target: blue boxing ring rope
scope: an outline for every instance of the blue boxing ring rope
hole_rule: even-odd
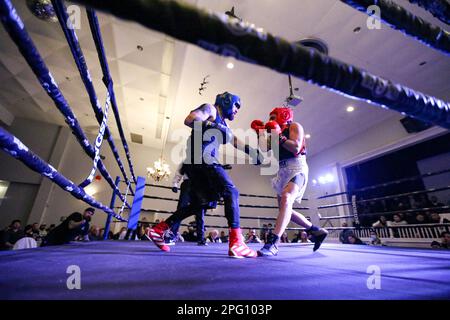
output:
[[[85,87],[88,93],[91,104],[96,116],[97,121],[98,121],[100,125],[107,111],[103,114],[102,109],[99,104],[93,83],[85,59],[76,34],[73,28],[68,27],[68,22],[70,20],[63,3],[58,0],[54,0],[52,1],[54,9],[66,38]],[[116,147],[108,126],[106,126],[104,133],[107,139],[116,160],[124,178],[127,183],[129,181]],[[85,187],[93,180],[83,182],[81,186]],[[118,118],[118,114],[116,114],[116,119]]]
[[[128,146],[124,137],[113,89],[113,83],[110,75],[102,42],[97,17],[93,11],[88,12],[93,36],[97,49],[104,76],[103,80],[107,88],[107,99],[104,114],[97,98],[87,65],[76,35],[72,28],[67,26],[68,17],[62,2],[58,0],[52,1],[80,74],[89,96],[90,101],[100,127],[99,134],[97,140],[107,139],[126,183],[128,187],[126,193],[136,194],[131,187],[132,181],[128,178],[109,129],[106,123],[108,107],[111,103],[127,158],[133,182],[136,184],[137,193],[133,200],[132,207],[127,201],[119,189],[120,178],[117,177],[115,183],[112,179],[99,156],[100,145],[96,143],[95,148],[89,142],[78,121],[29,35],[22,21],[10,0],[0,0],[0,18],[3,25],[34,73],[42,87],[53,101],[85,152],[94,162],[94,166],[88,178],[78,185],[68,179],[34,153],[16,137],[4,129],[0,127],[0,148],[10,155],[19,160],[31,169],[50,179],[65,191],[94,207],[102,210],[108,214],[106,225],[108,229],[112,218],[122,222],[128,222],[128,227],[134,229],[141,209],[142,197],[138,195],[143,192],[142,188],[145,188],[145,179],[141,177],[135,177]],[[110,208],[86,194],[83,188],[92,182],[92,174],[98,169],[113,190]],[[122,208],[117,215],[114,211],[114,205],[116,196],[120,198],[123,203]],[[133,213],[128,219],[122,218],[122,212],[126,206]]]
[[[51,180],[64,190],[70,193],[75,197],[85,202],[94,207],[102,210],[111,216],[121,221],[126,221],[125,219],[115,213],[112,209],[97,201],[93,198],[85,193],[85,191],[61,174],[58,171],[35,154],[16,137],[4,129],[0,127],[0,148],[13,157],[21,161],[32,170],[37,172]]]

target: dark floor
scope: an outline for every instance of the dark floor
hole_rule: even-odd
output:
[[[151,242],[137,241],[111,241],[107,242],[76,243],[64,246],[42,248],[0,253],[0,299],[164,299],[211,300],[320,299],[450,299],[450,251],[325,244],[314,254],[310,245],[294,244],[280,245],[280,255],[271,258],[235,259],[227,257],[227,244],[211,244],[207,247],[199,247],[192,243],[180,243],[173,247],[170,253],[160,252]],[[78,265],[81,271],[81,290],[69,290],[66,283],[70,274],[65,272],[70,265]],[[381,273],[381,289],[368,289],[367,282],[372,273],[367,273],[368,266],[379,266]],[[257,250],[261,245],[251,245]]]

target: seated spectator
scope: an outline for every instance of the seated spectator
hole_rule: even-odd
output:
[[[450,232],[446,231],[445,231],[440,234],[441,239],[441,243],[434,241],[431,243],[431,247],[434,248],[439,248],[450,249]]]
[[[45,237],[47,234],[46,228],[46,224],[41,224],[39,228],[39,236],[41,239]]]
[[[247,239],[244,241],[247,243],[262,243],[262,240],[256,235],[256,231],[255,229],[251,229],[247,235]]]
[[[90,229],[89,234],[89,240],[92,241],[96,241],[103,240],[102,236],[101,238],[100,228],[96,226],[92,226]]]
[[[40,235],[38,234],[40,234],[39,225],[38,223],[33,223],[32,226],[32,231],[34,236],[32,237],[35,239],[40,239]]]
[[[47,233],[47,234],[55,228],[57,226],[55,224],[51,224],[47,230],[46,229]]]
[[[407,225],[408,223],[402,218],[401,214],[394,214],[393,217],[393,221],[388,221],[388,225],[392,226]]]
[[[35,234],[33,232],[33,226],[31,225],[27,225],[26,227],[25,225],[24,232],[24,237],[29,237],[35,239]]]
[[[382,245],[382,243],[377,234],[375,231],[371,231],[370,234],[370,244],[373,245]]]
[[[127,233],[127,229],[126,227],[122,227],[118,233],[114,235],[114,240],[124,240],[126,237]]]
[[[339,240],[344,244],[348,244],[348,237],[349,235],[353,235],[353,230],[349,229],[345,229],[341,231],[339,235]],[[348,224],[344,222],[342,225],[343,228],[347,228],[348,226]]]
[[[13,249],[15,243],[20,239],[24,237],[24,233],[22,229],[21,228],[21,221],[19,220],[13,220],[9,227],[1,233],[0,242],[0,249],[3,250],[9,250]]]
[[[311,241],[309,239],[308,235],[306,231],[301,231],[300,233],[300,237],[299,242],[304,243],[310,243]]]
[[[372,227],[378,228],[383,227],[387,227],[387,220],[385,216],[380,216],[378,220],[374,223],[373,222]]]
[[[214,243],[221,243],[221,239],[220,239],[218,230],[212,230],[209,234],[207,238],[206,239],[207,242]]]
[[[185,241],[190,242],[197,242],[197,238],[196,225],[194,221],[191,221],[188,226],[188,231],[182,235]]]
[[[284,232],[280,239],[280,242],[283,243],[289,243],[289,241],[288,236],[286,232]]]
[[[448,219],[441,217],[439,213],[435,212],[432,212],[430,215],[430,219],[429,223],[439,224],[448,223],[450,222]]]
[[[415,220],[413,224],[424,224],[428,223],[427,220],[426,215],[422,214],[423,213],[418,213],[415,218]]]
[[[348,238],[348,243],[351,244],[361,245],[365,245],[365,243],[363,243],[361,239],[360,239],[355,235],[349,235]]]
[[[227,234],[226,236],[225,231],[221,231],[220,236],[220,240],[221,238],[222,243],[228,243],[229,240]]]
[[[59,225],[49,232],[47,236],[42,240],[42,246],[60,245],[68,243],[75,240],[77,237],[82,236],[85,241],[88,241],[89,225],[91,219],[95,212],[95,208],[87,208],[82,214],[78,212],[74,212],[68,217]]]
[[[408,223],[404,220],[402,218],[400,214],[394,214],[393,217],[393,221],[388,221],[388,226],[396,226],[407,225]],[[392,231],[391,236],[398,238],[400,236],[398,228],[392,228],[391,231]]]

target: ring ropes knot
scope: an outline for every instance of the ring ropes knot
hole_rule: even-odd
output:
[[[129,181],[127,185],[127,188],[125,194],[123,203],[118,213],[118,216],[122,217],[122,214],[124,210],[126,203],[126,198],[127,200],[128,193],[130,189],[131,182]]]

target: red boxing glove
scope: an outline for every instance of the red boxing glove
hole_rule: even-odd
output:
[[[253,120],[251,123],[251,128],[257,132],[260,130],[265,130],[264,122],[260,120]]]
[[[270,130],[268,131],[274,132],[278,134],[281,134],[282,131],[280,126],[279,125],[276,121],[268,121],[265,125],[265,129]]]

